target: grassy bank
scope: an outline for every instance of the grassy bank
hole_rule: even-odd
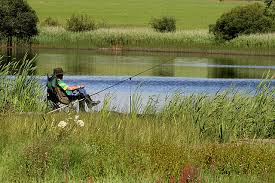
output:
[[[71,0],[61,0],[57,1],[53,0],[42,1],[32,0],[28,0],[29,3],[37,13],[41,22],[46,18],[50,16],[58,20],[61,24],[65,24],[67,18],[69,17],[74,13],[84,13],[89,15],[95,19],[98,23],[114,27],[123,27],[127,26],[136,27],[148,27],[148,24],[151,18],[166,15],[174,16],[177,21],[178,29],[195,29],[208,28],[208,24],[213,24],[220,15],[232,8],[244,4],[251,3],[246,1],[235,1],[227,0],[220,2],[217,0],[207,0],[203,1],[197,0],[170,0],[169,2],[165,0],[152,0],[148,1],[142,0],[136,1],[121,0],[118,2],[114,0],[103,1],[97,0],[92,1],[88,0],[83,0],[79,2]]]
[[[33,40],[37,46],[55,48],[69,48],[92,49],[106,48],[116,50],[133,50],[156,51],[169,51],[190,52],[213,53],[236,54],[267,55],[274,55],[275,42],[275,38],[274,34],[260,34],[244,36],[241,36],[231,41],[223,43],[217,42],[212,34],[209,34],[207,30],[200,30],[178,31],[174,33],[158,33],[153,31],[153,30],[141,28],[129,29],[99,29],[95,31],[76,33],[69,32],[60,27],[41,28],[40,35]]]
[[[218,143],[216,134],[207,134],[200,131],[199,125],[181,116],[170,117],[158,116],[144,116],[140,117],[110,113],[105,111],[95,114],[80,114],[80,119],[84,121],[84,126],[79,126],[74,120],[75,116],[71,114],[57,114],[44,117],[37,115],[17,115],[12,113],[1,116],[0,131],[1,138],[0,143],[0,181],[4,183],[9,182],[67,182],[86,182],[91,179],[96,182],[158,182],[166,182],[173,179],[183,181],[189,174],[192,180],[204,182],[274,182],[275,161],[275,152],[274,145],[255,141],[243,142]],[[63,128],[57,126],[62,120],[69,124]],[[205,121],[201,118],[198,123]],[[191,117],[193,113],[186,117]],[[244,128],[240,130],[249,130]],[[215,127],[211,126],[214,131]]]
[[[5,99],[0,101],[0,182],[6,183],[15,182],[104,182],[174,182],[178,181],[182,183],[187,181],[208,182],[275,182],[275,148],[274,141],[275,135],[274,110],[274,91],[269,86],[269,82],[263,81],[258,87],[255,95],[243,95],[233,90],[228,90],[211,96],[202,94],[186,96],[175,94],[173,98],[168,100],[160,111],[156,111],[156,105],[154,101],[148,102],[141,114],[137,114],[137,111],[141,112],[140,103],[141,98],[137,95],[133,96],[132,114],[121,114],[109,111],[109,101],[105,100],[103,109],[97,113],[59,113],[48,115],[36,113],[17,113],[33,111],[46,112],[45,104],[41,99],[42,89],[35,78],[27,77],[28,73],[33,70],[32,62],[23,62],[21,70],[15,65],[8,65],[0,70],[0,92],[6,91],[4,85],[9,84],[9,94],[3,95]],[[14,70],[18,72],[13,79],[8,77],[8,73]],[[27,86],[33,84],[32,90]]]

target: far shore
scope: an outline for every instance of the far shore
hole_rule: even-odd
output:
[[[213,34],[209,33],[207,29],[199,30],[177,30],[176,32],[166,33],[160,33],[148,28],[101,28],[93,31],[81,32],[71,32],[67,31],[62,27],[40,27],[39,32],[41,33],[32,40],[32,48],[37,49],[43,48],[44,49],[73,49],[90,50],[111,51],[118,52],[127,51],[150,52],[186,53],[195,54],[208,54],[231,55],[271,56],[275,56],[275,33],[244,35],[230,41],[222,42],[216,40]],[[6,47],[5,40],[2,40],[2,50]]]

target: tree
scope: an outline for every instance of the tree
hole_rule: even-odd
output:
[[[25,0],[0,0],[0,33],[2,37],[7,38],[7,45],[8,47],[12,47],[12,40],[14,37],[18,39],[22,39],[28,41],[30,40],[30,38],[38,34],[37,24],[38,22],[38,18],[35,11],[31,8]]]
[[[209,26],[209,30],[214,33],[215,37],[220,39],[220,38],[224,40],[229,40],[233,39],[238,36],[243,34],[262,33],[272,31],[273,27],[274,27],[274,23],[273,19],[269,16],[267,16],[265,12],[266,12],[265,8],[262,4],[256,3],[245,6],[237,7],[232,9],[231,11],[224,14],[217,20],[216,24],[212,25]]]
[[[270,7],[273,2],[273,0],[264,0],[264,4],[265,3],[267,7]]]
[[[264,2],[266,6],[265,11],[265,15],[271,18],[272,18],[273,22],[275,19],[275,2],[272,0],[265,0]]]

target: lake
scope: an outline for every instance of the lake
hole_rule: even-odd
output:
[[[189,95],[193,93],[202,94],[212,94],[223,91],[229,88],[235,88],[236,90],[246,94],[254,94],[256,89],[262,78],[264,78],[269,71],[271,77],[275,70],[274,61],[275,57],[271,57],[226,55],[209,55],[176,53],[152,52],[123,52],[101,51],[81,50],[47,49],[42,49],[38,50],[34,50],[31,55],[37,54],[36,67],[37,65],[36,74],[41,78],[42,82],[45,82],[46,75],[52,73],[53,68],[58,67],[62,67],[65,73],[64,80],[70,85],[82,83],[86,85],[87,91],[92,94],[125,80],[127,81],[93,96],[95,100],[102,100],[107,97],[112,98],[111,108],[116,107],[116,111],[129,111],[130,99],[142,97],[142,101],[138,101],[144,106],[150,100],[157,101],[156,105],[162,106],[166,99],[177,93],[185,95]],[[130,80],[126,79],[133,76],[141,72],[145,72]]]

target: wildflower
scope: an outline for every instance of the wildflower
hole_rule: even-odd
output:
[[[75,115],[75,117],[74,121],[77,121],[79,119],[79,115]]]
[[[68,122],[62,121],[61,120],[58,124],[58,127],[62,128],[66,127],[67,123]]]
[[[83,120],[77,120],[76,122],[80,127],[84,127],[85,124]]]

